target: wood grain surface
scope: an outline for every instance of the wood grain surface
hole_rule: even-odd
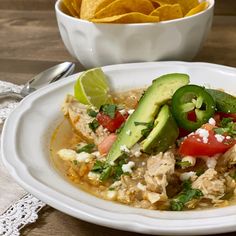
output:
[[[75,61],[66,50],[61,40],[57,26],[54,10],[54,6],[55,0],[0,0],[0,79],[19,84],[23,84],[34,75],[47,68],[60,62],[67,61]],[[236,67],[236,0],[216,0],[215,14],[212,29],[204,46],[197,56],[193,61],[201,61],[221,64]],[[124,236],[139,235],[134,233],[124,232],[103,227],[84,222],[74,218],[47,206],[41,212],[38,221],[22,230],[22,235],[36,236],[47,235],[58,236],[67,235],[71,236],[75,235],[88,236],[96,235],[97,236],[116,236],[120,235]],[[82,66],[77,62],[77,70],[83,70]],[[236,233],[223,234],[229,236],[236,235]]]

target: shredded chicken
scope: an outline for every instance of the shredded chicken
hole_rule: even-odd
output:
[[[193,182],[192,187],[192,188],[199,189],[201,190],[205,198],[209,199],[213,201],[219,200],[220,198],[224,196],[225,192],[226,192],[225,179],[221,176],[213,169],[208,169],[202,175],[198,177],[196,181]]]
[[[68,117],[71,123],[74,128],[79,134],[81,136],[87,141],[89,142],[93,142],[97,144],[101,143],[104,139],[104,138],[108,136],[109,132],[100,125],[96,130],[94,133],[89,127],[89,123],[91,123],[92,122],[94,118],[89,116],[87,112],[89,106],[82,104],[72,96],[71,95],[67,95],[66,99],[62,107],[62,110],[65,116]]]
[[[221,172],[225,172],[228,168],[230,168],[234,165],[236,164],[236,144],[232,147],[226,152],[221,156],[219,157],[217,165],[217,169]]]
[[[166,188],[168,184],[168,180],[174,172],[175,166],[175,160],[174,156],[172,152],[167,152],[163,153],[159,153],[158,155],[150,157],[147,162],[147,170],[144,176],[147,186],[147,199],[152,203],[154,203],[160,201],[164,201],[168,199],[166,192]]]

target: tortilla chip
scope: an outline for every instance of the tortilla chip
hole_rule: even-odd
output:
[[[153,5],[152,4],[149,0],[116,0],[95,14],[95,18],[105,18],[119,15],[124,15],[124,14],[133,12],[142,13],[147,15],[151,13],[154,9]]]
[[[95,17],[95,13],[99,11],[108,5],[115,1],[116,0],[82,0],[81,8],[80,13],[81,20],[82,19],[89,20]]]
[[[196,7],[192,9],[185,15],[186,17],[189,16],[193,15],[205,10],[209,6],[208,2],[203,2],[201,3]]]
[[[79,13],[78,15],[77,13],[74,9],[72,5],[72,1],[70,0],[63,0],[63,3],[67,10],[70,14],[70,15],[75,17],[79,17]]]
[[[197,6],[198,6],[199,2],[198,0],[152,0],[150,1],[156,2],[162,6],[168,4],[179,4],[181,6],[184,17],[189,11]]]
[[[82,0],[72,0],[72,2],[71,3],[73,8],[76,12],[78,16],[80,16],[80,12]]]
[[[160,19],[160,21],[172,20],[173,19],[182,18],[183,16],[182,10],[180,5],[178,4],[169,5],[171,4],[165,4],[167,5],[162,5],[162,6],[154,10],[150,15],[153,16],[158,16]]]
[[[108,17],[104,18],[94,19],[90,20],[95,23],[146,23],[155,22],[159,22],[159,17],[155,16],[146,15],[141,13],[135,12],[130,12],[132,13],[127,13],[125,14]]]

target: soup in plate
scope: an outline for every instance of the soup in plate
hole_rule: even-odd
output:
[[[67,95],[61,109],[66,119],[56,128],[51,141],[51,154],[54,165],[59,172],[78,187],[100,198],[117,202],[135,207],[156,210],[170,210],[175,211],[201,209],[226,206],[235,203],[236,197],[236,97],[220,90],[208,89],[198,85],[190,84],[190,77],[185,74],[174,73],[161,76],[154,80],[149,87],[111,94],[107,100],[100,104],[93,104],[82,99],[75,91],[75,95]],[[104,75],[104,83],[108,86]]]

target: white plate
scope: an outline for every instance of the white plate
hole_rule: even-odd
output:
[[[236,230],[236,206],[231,206],[218,209],[214,209],[199,211],[173,212],[138,209],[116,203],[103,200],[95,197],[75,187],[65,180],[56,172],[49,159],[49,142],[53,130],[62,118],[60,108],[66,94],[73,92],[73,84],[78,75],[77,74],[55,83],[45,88],[39,90],[25,98],[9,117],[6,122],[3,131],[1,144],[3,161],[10,173],[21,186],[40,199],[55,208],[68,214],[83,220],[105,226],[113,228],[149,234],[176,235],[187,235],[206,234],[228,232]],[[120,90],[149,85],[153,79],[163,74],[178,72],[186,73],[190,75],[192,83],[202,85],[209,85],[214,88],[222,88],[236,93],[236,69],[228,67],[203,63],[165,62],[157,62],[155,63],[144,63],[108,66],[103,68],[110,81],[112,89]]]

